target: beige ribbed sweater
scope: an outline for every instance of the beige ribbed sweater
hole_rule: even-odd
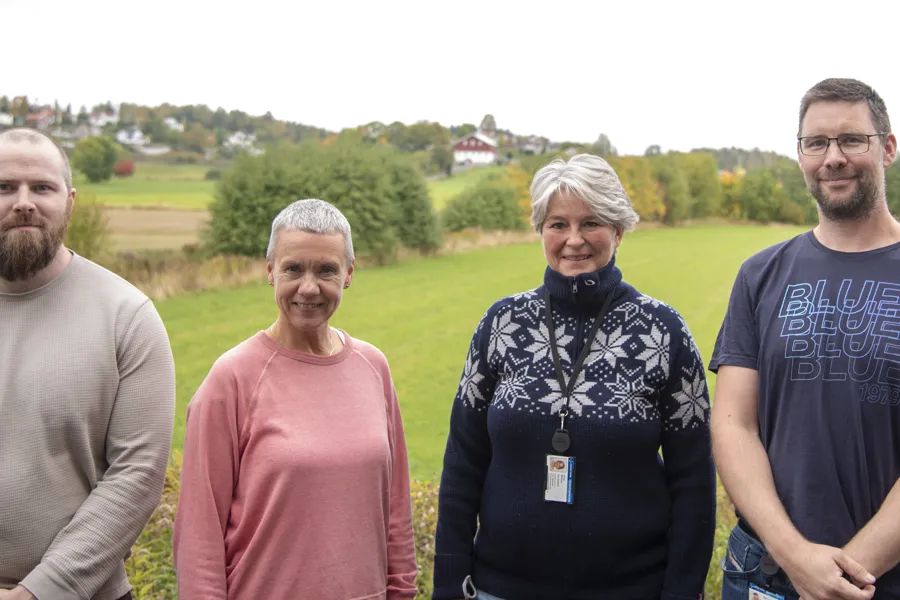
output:
[[[114,600],[130,590],[122,562],[160,498],[171,441],[175,400],[174,362],[163,323],[149,299],[123,279],[76,254],[62,274],[42,288],[23,294],[0,294],[0,590],[22,584],[40,600]]]

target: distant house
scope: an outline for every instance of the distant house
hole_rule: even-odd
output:
[[[117,132],[116,139],[120,144],[138,147],[146,145],[148,141],[140,129],[136,128],[121,130]]]
[[[239,131],[231,134],[223,143],[225,147],[232,148],[249,149],[253,147],[256,141],[256,135]]]
[[[158,156],[163,155],[171,151],[171,149],[169,146],[161,145],[145,145],[137,148],[138,152],[146,156]]]
[[[163,121],[166,126],[172,131],[184,132],[184,125],[176,119],[172,117],[166,117]]]
[[[55,115],[52,109],[45,108],[35,113],[28,114],[25,120],[25,124],[27,127],[36,128],[42,130],[46,130],[55,120]]]
[[[454,158],[455,164],[464,163],[480,165],[488,165],[496,162],[498,154],[498,145],[497,141],[481,132],[470,135],[457,141],[453,146]]]
[[[118,124],[119,120],[119,115],[117,110],[109,111],[98,112],[90,114],[90,124],[95,127],[100,128],[110,124]]]
[[[0,112],[0,127],[12,127],[14,123],[14,117],[8,113]]]

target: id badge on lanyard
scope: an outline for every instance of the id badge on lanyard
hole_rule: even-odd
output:
[[[547,326],[549,334],[549,344],[561,392],[564,397],[564,402],[559,411],[560,425],[552,437],[551,444],[554,453],[546,456],[546,472],[544,500],[553,502],[574,503],[574,491],[575,457],[565,455],[571,446],[571,436],[565,428],[565,420],[569,412],[569,403],[577,378],[590,351],[591,345],[610,306],[613,296],[612,291],[608,294],[602,307],[596,318],[580,355],[567,383],[563,372],[554,334],[555,330],[552,320],[551,301],[549,291],[545,289],[544,293]]]

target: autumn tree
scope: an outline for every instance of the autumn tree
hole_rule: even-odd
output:
[[[607,159],[610,164],[616,171],[628,195],[634,209],[643,222],[660,222],[665,214],[665,207],[653,166],[648,158],[635,156],[626,156],[622,157],[611,157]]]
[[[692,208],[692,200],[688,183],[684,173],[679,167],[679,159],[677,154],[671,153],[650,158],[659,186],[660,193],[665,210],[663,221],[669,225],[673,225],[680,221],[690,217]]]
[[[688,185],[688,192],[692,200],[692,208],[690,216],[701,218],[716,216],[720,214],[722,203],[722,191],[719,176],[719,170],[713,155],[705,152],[693,152],[678,155],[678,162],[677,166],[683,173]]]

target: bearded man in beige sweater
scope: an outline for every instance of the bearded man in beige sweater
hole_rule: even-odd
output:
[[[50,138],[28,128],[0,132],[0,600],[116,600],[131,597],[123,562],[160,499],[171,442],[175,401],[173,360],[166,331],[150,299],[121,278],[63,246],[76,195],[66,155]]]

